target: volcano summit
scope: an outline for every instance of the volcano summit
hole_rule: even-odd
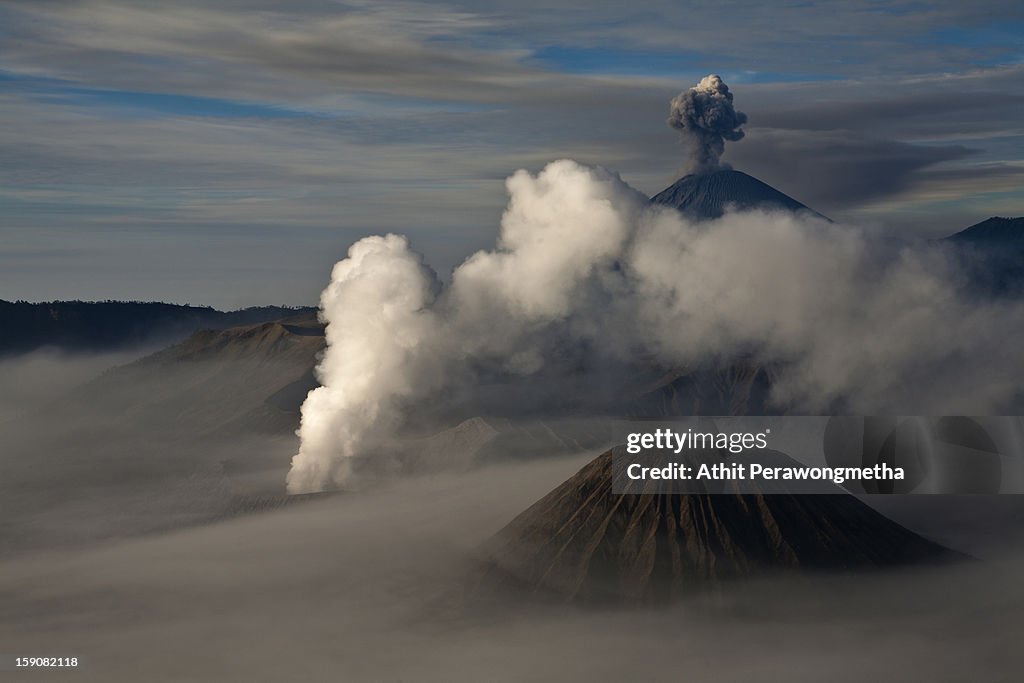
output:
[[[711,220],[719,218],[728,210],[755,210],[807,212],[817,217],[828,219],[800,202],[748,174],[732,169],[719,169],[710,172],[686,175],[653,197],[651,203],[671,206],[679,210],[691,220]]]

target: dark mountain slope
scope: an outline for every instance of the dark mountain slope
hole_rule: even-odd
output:
[[[557,595],[566,600],[587,602],[617,600],[633,603],[659,603],[722,581],[776,571],[842,571],[957,559],[962,557],[890,521],[850,495],[736,494],[700,495],[614,495],[611,450],[597,458],[502,529],[483,549],[482,584]]]
[[[958,244],[967,244],[984,248],[995,248],[1024,250],[1024,217],[1011,218],[1007,217],[991,217],[967,228],[946,238],[950,242]]]
[[[967,275],[972,289],[981,296],[1001,296],[1016,297],[1024,295],[1024,217],[1011,218],[992,217],[946,238],[945,242],[955,248],[954,255]]]
[[[652,198],[650,202],[675,207],[693,220],[708,220],[721,217],[727,209],[746,210],[754,209],[797,212],[806,211],[816,216],[825,218],[803,204],[763,182],[743,172],[729,169],[698,175],[693,174],[685,176]]]
[[[177,344],[127,365],[112,369],[96,380],[80,388],[73,397],[76,405],[92,404],[105,413],[119,415],[126,424],[144,424],[181,435],[227,434],[254,429],[261,432],[289,433],[297,426],[299,408],[307,392],[316,385],[313,370],[317,356],[324,346],[323,330],[312,313],[279,321],[219,330],[202,330]]]

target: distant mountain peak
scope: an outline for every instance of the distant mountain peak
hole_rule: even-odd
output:
[[[994,216],[952,235],[946,239],[953,242],[966,243],[982,246],[1024,246],[1024,217],[1002,217]]]
[[[740,171],[729,169],[723,169],[707,173],[686,175],[652,198],[650,202],[675,207],[693,220],[709,220],[721,217],[727,209],[748,210],[754,209],[799,212],[805,211],[822,218],[828,219],[807,206],[756,178]]]
[[[1024,217],[991,217],[943,239],[952,247],[952,252],[967,276],[970,289],[977,295],[1018,298],[1024,295]]]

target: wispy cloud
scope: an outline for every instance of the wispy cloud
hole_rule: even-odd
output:
[[[444,269],[491,239],[503,202],[502,178],[520,166],[536,169],[557,156],[606,165],[646,192],[657,192],[682,168],[684,152],[664,124],[669,98],[710,70],[734,79],[737,106],[751,116],[746,139],[727,150],[725,158],[834,217],[889,212],[960,219],[961,213],[928,208],[939,197],[985,213],[978,193],[1012,204],[1024,146],[1019,114],[1024,82],[1020,43],[1010,30],[1024,15],[1016,3],[803,3],[647,3],[641,8],[610,2],[506,5],[494,2],[291,2],[148,3],[83,0],[74,2],[7,2],[0,10],[0,169],[0,247],[45,253],[48,245],[82,239],[93,246],[79,265],[106,274],[104,297],[133,281],[138,269],[105,256],[118,238],[156,245],[171,235],[187,235],[197,253],[247,254],[268,242],[297,263],[313,248],[341,253],[349,241],[369,231],[400,229]],[[10,297],[81,286],[8,269],[0,284]],[[310,281],[292,287],[286,301],[314,295],[323,273],[305,273]],[[243,273],[236,292],[210,296],[259,297]],[[156,247],[135,257],[149,264]],[[926,232],[944,229],[925,219]]]

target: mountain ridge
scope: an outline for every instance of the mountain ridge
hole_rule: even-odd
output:
[[[0,300],[0,357],[17,355],[45,348],[74,352],[107,352],[149,345],[174,343],[201,329],[223,329],[243,325],[257,324],[315,311],[312,307],[261,306],[229,311],[220,311],[211,307],[136,301],[56,301],[36,303]]]

